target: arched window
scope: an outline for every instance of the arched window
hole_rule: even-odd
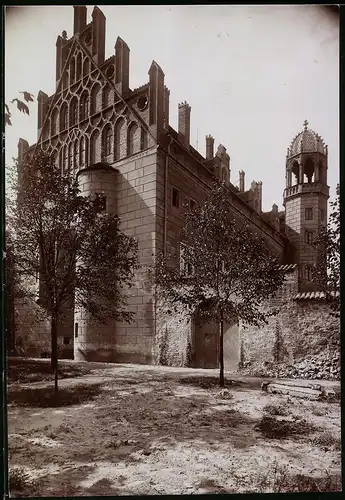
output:
[[[80,52],[77,56],[76,63],[76,80],[79,80],[81,78],[82,72],[82,56]]]
[[[113,133],[111,128],[108,124],[108,126],[106,126],[103,132],[103,145],[102,143],[103,148],[103,152],[104,156],[109,156],[112,152],[112,143]]]
[[[75,81],[75,68],[76,62],[74,56],[71,60],[70,67],[70,84],[73,84]]]
[[[312,159],[308,158],[307,159],[304,164],[304,173],[307,179],[308,184],[309,183],[313,182],[314,170],[314,163]]]
[[[88,118],[90,112],[89,105],[89,97],[88,92],[84,92],[82,95],[80,103],[80,120],[84,120],[84,119]]]
[[[63,149],[63,165],[62,169],[63,173],[68,169],[68,149],[66,144]]]
[[[91,93],[91,114],[93,114],[97,112],[98,110],[98,101],[97,103],[98,96],[100,89],[100,85],[96,83],[93,87]]]
[[[119,118],[116,123],[115,128],[115,132],[114,136],[115,140],[114,155],[116,160],[118,160],[124,157],[125,155],[126,142],[125,129],[125,122],[124,118]]]
[[[68,149],[68,171],[71,172],[72,172],[73,168],[73,147],[71,143],[70,142]]]
[[[74,142],[73,151],[73,166],[75,171],[79,169],[79,148],[78,141],[76,141]]]
[[[299,180],[300,174],[299,163],[296,161],[294,161],[292,167],[292,173],[295,177],[295,183],[293,184],[297,184],[301,181]]]
[[[87,57],[84,61],[83,66],[83,76],[87,76],[89,74],[90,70],[90,66],[88,58]]]
[[[56,134],[57,116],[57,111],[58,110],[54,109],[51,115],[51,121],[50,126],[51,124],[50,132],[51,136],[54,136]]]
[[[80,161],[80,165],[81,167],[85,166],[86,162],[85,149],[85,140],[83,136],[80,140],[80,155],[79,153]]]
[[[95,132],[92,136],[90,140],[90,159],[91,165],[95,164],[97,161],[97,156],[98,158],[97,151],[97,146],[98,136],[98,132]]]
[[[137,144],[135,139],[136,139],[138,129],[138,125],[136,123],[132,123],[129,127],[127,133],[127,155],[129,156],[133,154],[138,151],[138,144]]]
[[[63,171],[63,148],[61,147],[59,151],[59,167],[61,174]]]
[[[63,80],[62,85],[63,89],[67,89],[69,86],[69,76],[67,70],[66,70],[63,76]]]
[[[66,129],[67,127],[67,105],[65,104],[63,104],[60,111],[60,128],[59,126],[60,132]]]
[[[77,122],[77,100],[78,99],[74,98],[71,103],[70,110],[70,126],[72,126],[76,124]]]
[[[147,131],[143,128],[141,128],[141,137],[140,146],[140,150],[143,150],[147,148],[148,146],[148,142]]]

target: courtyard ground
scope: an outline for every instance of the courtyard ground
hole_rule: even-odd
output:
[[[218,371],[134,365],[64,362],[61,369],[59,400],[53,400],[48,361],[18,360],[9,366],[8,410],[9,472],[12,496],[73,496],[224,493],[229,492],[339,491],[341,486],[340,405],[337,399],[330,401],[315,401],[283,395],[263,393],[261,389],[262,379],[247,377],[226,373],[227,387],[222,391],[217,385]],[[326,386],[339,392],[339,382],[324,382]]]

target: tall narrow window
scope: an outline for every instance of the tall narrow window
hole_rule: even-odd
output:
[[[324,220],[324,210],[320,210],[320,221],[323,222]]]
[[[51,128],[51,134],[52,136],[56,134],[57,116],[57,111],[58,110],[54,109],[51,116],[51,124],[50,122]]]
[[[112,152],[112,142],[113,134],[112,130],[110,126],[107,126],[104,131],[103,136],[103,152],[105,156],[109,156]]]
[[[194,199],[190,198],[189,201],[189,208],[191,212],[195,210],[196,206],[196,201]]]
[[[81,98],[80,107],[80,119],[82,120],[86,119],[89,115],[89,96],[87,92],[83,93],[83,94]]]
[[[97,151],[97,140],[98,134],[97,132],[93,134],[90,140],[90,149],[91,147],[90,154],[90,158],[91,164],[95,164],[96,163]]]
[[[80,141],[80,166],[84,166],[86,164],[85,151],[85,140],[83,136]]]
[[[67,107],[65,103],[61,108],[60,113],[60,131],[62,131],[66,129],[67,127]]]
[[[97,82],[93,87],[91,93],[91,114],[93,114],[97,112],[98,110],[98,97],[100,89],[100,86]]]
[[[180,197],[180,193],[178,189],[174,187],[172,189],[172,205],[177,208],[179,208]]]
[[[68,168],[69,172],[72,172],[73,168],[73,147],[71,143],[70,142],[68,149]]]
[[[127,155],[129,156],[137,152],[137,145],[135,139],[136,139],[138,127],[136,123],[132,123],[129,127],[128,129],[127,136]]]
[[[125,127],[125,122],[123,118],[119,118],[116,123],[115,126],[115,159],[118,160],[124,157],[125,155],[126,142]]]
[[[307,207],[309,208],[305,208],[305,220],[312,220],[313,218],[313,208],[311,207]]]
[[[70,125],[72,126],[76,124],[77,122],[77,103],[76,99],[73,99],[71,103],[70,110]]]
[[[304,279],[307,281],[311,281],[312,276],[311,275],[311,269],[309,265],[307,263],[304,267]]]
[[[305,233],[305,243],[312,244],[313,244],[313,233],[310,231],[306,230]]]
[[[78,143],[76,140],[74,143],[73,160],[73,167],[75,171],[79,168],[79,150]]]
[[[64,146],[63,161],[63,172],[65,172],[68,168],[68,149],[66,145]]]

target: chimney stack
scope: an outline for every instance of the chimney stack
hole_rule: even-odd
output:
[[[245,188],[245,172],[241,170],[239,173],[239,188],[240,192],[244,192]]]
[[[210,135],[206,135],[206,159],[209,160],[213,158],[214,158],[214,138]]]
[[[92,13],[92,55],[98,65],[100,65],[104,62],[105,58],[105,39],[106,23],[106,19],[102,11],[96,6],[95,6]]]
[[[169,125],[169,105],[170,91],[165,85],[164,87],[164,128],[167,129],[168,129]]]
[[[78,33],[80,33],[86,28],[87,22],[87,7],[85,6],[73,6],[74,12],[74,35]]]
[[[259,181],[257,184],[258,195],[259,203],[259,208],[260,212],[258,213],[261,213],[262,209],[262,181]]]
[[[190,120],[191,108],[186,101],[178,105],[178,126],[179,140],[183,143],[186,148],[188,148],[190,144]]]
[[[127,44],[119,37],[117,37],[115,48],[115,67],[116,65],[115,74],[115,80],[116,88],[121,95],[125,95],[129,90],[129,66],[130,50]]]

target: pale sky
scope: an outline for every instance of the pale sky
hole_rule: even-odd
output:
[[[165,74],[165,83],[170,90],[170,125],[177,129],[177,103],[187,100],[191,107],[191,143],[201,154],[205,155],[205,134],[214,135],[216,148],[220,142],[226,147],[231,159],[231,183],[238,184],[239,170],[245,170],[247,190],[252,180],[263,181],[263,210],[270,210],[273,202],[282,207],[282,195],[285,185],[285,161],[286,151],[294,136],[303,129],[303,123],[306,118],[310,127],[322,136],[329,148],[328,181],[333,197],[339,177],[339,28],[337,18],[325,8],[311,5],[287,6],[234,5],[210,6],[117,6],[99,5],[106,17],[106,58],[113,54],[117,36],[123,37],[130,49],[130,87],[135,88],[148,82],[148,70],[153,59],[161,66]],[[36,96],[41,89],[50,96],[55,90],[56,38],[65,29],[69,37],[73,35],[73,6],[54,6],[32,7],[12,7],[6,15],[5,44],[6,68],[5,72],[6,102],[18,96],[18,91],[27,90]],[[31,103],[31,117],[13,110],[12,127],[6,127],[6,164],[11,163],[11,158],[17,156],[18,137],[24,137],[31,146],[37,139],[37,103]],[[88,6],[88,22],[90,22],[93,6]]]

